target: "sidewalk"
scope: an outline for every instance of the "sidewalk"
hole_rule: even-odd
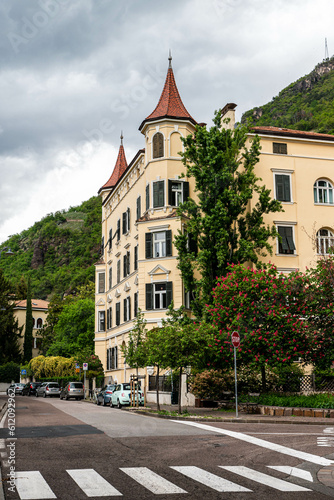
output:
[[[224,411],[220,409],[214,408],[182,407],[182,412],[187,414],[183,416],[173,416],[157,414],[157,405],[154,403],[149,403],[146,408],[139,409],[135,408],[123,408],[122,410],[144,413],[153,417],[158,418],[197,420],[212,422],[247,423],[283,424],[326,425],[334,427],[334,418],[329,418],[317,416],[292,416],[265,415],[253,413],[247,413],[243,411],[238,411],[238,419],[235,411]],[[160,405],[160,410],[170,412],[178,412],[178,405]]]

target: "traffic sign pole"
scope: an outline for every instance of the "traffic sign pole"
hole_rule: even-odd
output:
[[[236,352],[236,348],[240,346],[240,336],[238,332],[234,331],[231,336],[231,341],[234,348],[234,361],[235,381],[235,392],[236,412],[236,418],[238,418],[238,405],[237,386],[237,369]]]

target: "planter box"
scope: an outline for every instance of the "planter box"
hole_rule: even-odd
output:
[[[275,409],[275,416],[283,416],[284,414],[284,408],[282,407],[278,407],[276,408]]]
[[[218,407],[218,403],[217,401],[209,400],[204,400],[197,398],[195,400],[195,407],[212,408],[216,408]]]
[[[304,413],[302,408],[293,408],[293,415],[298,416],[304,416]]]

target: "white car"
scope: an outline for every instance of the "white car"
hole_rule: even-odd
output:
[[[131,388],[130,383],[123,383],[117,385],[111,395],[110,406],[111,407],[117,406],[118,408],[122,408],[122,406],[129,406],[131,402]],[[139,405],[144,406],[144,396],[139,385],[138,392],[138,401]],[[134,390],[134,404],[137,405],[137,387]]]

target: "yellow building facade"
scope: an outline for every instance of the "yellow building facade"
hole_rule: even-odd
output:
[[[106,382],[126,382],[135,370],[126,365],[120,349],[133,327],[138,308],[143,312],[148,328],[160,326],[169,304],[173,299],[175,308],[188,305],[177,263],[177,253],[173,243],[174,236],[182,229],[182,220],[176,214],[176,208],[188,196],[195,197],[193,179],[180,176],[185,172],[179,153],[183,148],[181,138],[193,133],[196,123],[184,106],[177,89],[170,61],[164,88],[156,108],[140,125],[144,146],[127,165],[122,139],[116,164],[110,178],[99,192],[102,199],[102,258],[96,265],[96,280],[95,351],[103,363]],[[286,273],[314,266],[319,258],[327,253],[334,242],[334,194],[334,136],[267,127],[254,127],[249,140],[256,134],[260,137],[262,147],[259,161],[255,168],[257,175],[272,192],[272,196],[281,201],[284,212],[266,215],[265,222],[271,225],[275,224],[282,240],[272,241],[273,253],[262,260],[276,264],[280,272]],[[235,104],[227,104],[221,112],[230,120],[226,126],[233,127]],[[149,369],[141,369],[141,375],[153,374]]]
[[[41,337],[40,332],[42,327],[46,324],[46,320],[48,312],[48,308],[49,302],[44,300],[36,299],[32,299],[33,332],[33,336],[32,357],[37,357],[40,353]],[[26,318],[27,300],[22,300],[15,303],[14,311],[14,315],[18,322],[18,326],[21,327],[23,326],[22,332],[23,336],[19,338],[19,344],[21,352],[23,353],[24,335]]]

